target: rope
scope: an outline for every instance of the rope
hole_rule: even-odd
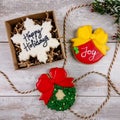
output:
[[[105,78],[106,78],[107,82],[107,93],[106,98],[103,102],[92,114],[88,115],[81,115],[75,112],[74,110],[70,109],[68,110],[72,113],[78,117],[82,119],[90,119],[96,116],[108,102],[111,96],[111,88],[113,88],[115,92],[119,95],[120,95],[120,93],[113,82],[112,82],[110,78],[112,69],[116,59],[120,45],[120,41],[119,40],[116,44],[116,46],[113,58],[110,65],[108,69],[108,71],[107,75],[104,74],[99,72],[93,71],[86,73],[83,75],[74,80],[74,82],[76,82],[82,79],[83,78],[84,78],[88,75],[93,74],[97,74]],[[67,12],[64,19],[63,30],[63,38],[64,42],[65,56],[63,66],[64,69],[67,62],[67,52],[66,48],[67,46],[66,42],[67,44],[66,35],[66,22],[70,13],[75,10],[83,7],[89,7],[92,5],[90,4],[83,4],[85,5],[81,5],[70,8]],[[26,94],[31,93],[36,91],[36,88],[35,88],[31,90],[26,91],[22,91],[18,90],[8,77],[4,72],[0,71],[0,75],[1,73],[5,78],[13,90],[18,93],[22,94]],[[117,34],[120,34],[120,27],[118,26]]]
[[[108,86],[107,84],[108,89],[107,90],[107,94],[106,98],[103,102],[96,110],[96,111],[91,114],[86,116],[87,115],[81,115],[75,112],[73,111],[75,110],[70,109],[70,112],[77,116],[78,117],[82,119],[91,119],[92,118],[99,113],[109,100],[111,95],[111,87],[109,82],[110,78],[109,80],[108,77],[102,73],[94,71],[90,71],[92,72],[88,72],[83,75],[80,77],[74,80],[74,82],[78,82],[76,81],[80,80],[85,77],[91,74],[97,74],[103,76],[105,79],[106,77],[107,82]]]
[[[109,82],[111,86],[119,96],[120,94],[120,93],[117,89],[114,83],[110,80],[111,72],[113,68],[113,66],[115,62],[117,56],[118,50],[120,46],[120,41],[118,41],[116,45],[116,46],[113,58],[109,67],[107,76],[109,80]]]
[[[13,90],[18,93],[22,94],[26,94],[31,93],[36,91],[36,88],[31,90],[26,91],[22,91],[18,90],[8,77],[4,72],[0,71],[0,72],[5,78]]]
[[[90,74],[94,74],[92,73],[97,74],[103,76],[105,79],[106,77],[107,83],[107,93],[106,98],[103,102],[97,109],[96,111],[89,115],[81,115],[75,112],[74,110],[70,109],[69,109],[71,113],[72,113],[78,117],[82,119],[90,119],[96,116],[108,102],[111,96],[111,86],[115,91],[116,93],[120,95],[120,92],[119,92],[114,84],[110,79],[111,73],[114,63],[115,62],[118,51],[120,44],[120,42],[118,42],[117,41],[116,46],[113,58],[110,65],[108,70],[108,74],[106,75],[105,75],[102,73],[94,71],[89,72],[81,76],[74,80],[74,82],[76,82],[80,80]],[[82,5],[76,6],[69,9],[66,14],[64,19],[63,30],[63,37],[64,43],[65,57],[63,65],[63,68],[65,68],[67,61],[67,51],[66,46],[67,46],[66,42],[67,44],[66,35],[66,27],[67,27],[66,23],[69,16],[71,12],[77,9],[84,7],[89,7],[93,5],[91,4],[84,4]],[[120,29],[118,25],[117,27],[117,33],[119,33],[120,31]]]

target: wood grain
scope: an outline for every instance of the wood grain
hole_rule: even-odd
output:
[[[13,64],[9,47],[8,43],[0,43],[0,51],[0,59],[1,57],[0,64],[0,69],[4,71],[9,77],[11,81],[15,84],[17,88],[24,91],[26,90],[33,89],[35,86],[36,81],[40,74],[41,75],[43,73],[49,72],[49,68],[54,67],[61,67],[63,62],[63,61],[54,62],[57,64],[55,64],[53,63],[45,65],[41,65],[33,67],[29,68],[31,69],[14,70]],[[68,62],[66,67],[69,76],[74,76],[72,77],[77,78],[87,72],[95,70],[96,71],[106,74],[109,66],[112,59],[113,54],[115,46],[115,43],[109,43],[110,48],[111,48],[107,55],[100,61],[99,62],[92,65],[86,65],[79,63],[73,58],[71,53],[69,51],[68,58]],[[79,95],[88,96],[106,96],[107,88],[107,83],[106,79],[98,75],[92,74],[83,79],[82,79],[77,83],[78,93]],[[120,71],[115,69],[119,69],[120,64],[119,60],[120,56],[120,51],[117,57],[116,62],[112,71],[111,78],[111,79],[120,89],[120,85],[119,81],[120,77],[119,78]],[[16,93],[15,93],[8,84],[4,78],[0,74],[0,78],[2,82],[0,82],[1,90],[0,95],[21,95]],[[34,95],[39,94],[36,92],[29,95]],[[117,95],[113,92],[112,96],[116,96]],[[69,47],[69,42],[68,45]],[[72,63],[72,68],[71,66]],[[75,72],[72,71],[74,70]]]
[[[61,37],[63,32],[63,20],[66,12],[71,6],[75,6],[81,4],[89,3],[93,0],[62,0],[64,1],[58,0],[26,0],[22,1],[18,0],[0,0],[0,69],[8,75],[10,79],[15,85],[18,89],[23,91],[32,89],[35,87],[36,81],[40,74],[48,72],[51,67],[61,67],[64,61],[59,61],[54,63],[32,67],[28,69],[14,70],[12,57],[7,38],[4,22],[7,20],[19,17],[30,14],[39,13],[47,10],[54,10],[55,12],[58,27]],[[81,120],[68,111],[62,112],[58,112],[47,109],[43,102],[38,100],[40,95],[39,91],[26,95],[21,95],[14,92],[9,85],[5,79],[1,74],[0,77],[0,120],[60,120]],[[82,115],[86,114],[90,114],[96,110],[96,109],[102,102],[104,100],[107,93],[107,82],[102,76],[92,74],[81,80],[76,84],[78,97],[77,98],[74,105],[72,107],[75,111],[82,114]],[[102,16],[95,13],[90,13],[88,8],[84,8],[75,11],[71,13],[68,19],[67,24],[67,41],[75,36],[76,28],[82,25],[91,24],[95,28],[100,27],[104,28],[109,35],[109,41],[113,42],[110,37],[115,33],[116,29],[116,25],[114,25],[113,18],[109,16]],[[72,77],[77,78],[82,75],[89,71],[93,71],[93,70],[107,74],[107,71],[113,56],[115,47],[115,43],[109,43],[110,49],[106,56],[101,60],[99,62],[92,65],[87,65],[79,63],[74,59],[71,53],[70,48],[70,43],[67,43],[68,61],[66,66],[66,70],[68,71],[69,76],[74,76]],[[120,98],[113,90],[111,99],[108,103],[100,113],[94,120],[120,120]],[[120,72],[119,68],[120,64],[119,57],[120,59],[120,49],[113,69],[111,75],[111,80],[114,82],[120,92]]]
[[[9,120],[7,119],[14,120],[71,120],[69,119],[76,120],[81,120],[75,116],[71,113],[70,114],[69,110],[62,112],[57,112],[49,109],[42,103],[44,102],[38,101],[39,97],[0,97],[0,120]],[[75,102],[75,103],[72,107],[72,109],[79,113],[83,115],[88,115],[95,111],[95,110],[105,98],[103,97],[79,97]],[[118,97],[112,97],[110,101],[109,102],[100,113],[94,120],[119,120],[120,114],[119,116],[120,110],[120,105],[119,107],[120,102],[120,98]],[[78,105],[79,103],[79,107]]]

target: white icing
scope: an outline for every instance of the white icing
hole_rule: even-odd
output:
[[[88,55],[90,55],[89,60],[89,61],[93,61],[97,53],[95,50],[89,50],[89,48],[87,47],[82,47],[84,48],[80,48],[84,50],[84,52],[81,52],[81,57],[84,58]]]
[[[50,32],[52,28],[51,21],[46,21],[41,25],[35,25],[33,20],[28,18],[26,18],[26,21],[25,19],[24,24],[25,30],[22,31],[22,34],[16,33],[18,34],[16,34],[12,37],[11,38],[12,42],[16,44],[20,44],[21,50],[21,51],[18,57],[20,61],[26,61],[30,56],[34,57],[38,57],[36,58],[40,61],[39,62],[47,63],[46,62],[48,58],[47,57],[46,51],[47,53],[50,49],[50,47],[53,48],[57,48],[59,45],[60,44],[56,38],[52,38],[52,36]],[[39,45],[35,45],[37,44],[39,43]],[[31,47],[30,45],[31,43]]]

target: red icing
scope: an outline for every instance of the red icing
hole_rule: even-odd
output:
[[[72,81],[73,81],[73,78],[69,77],[67,77],[67,75],[66,71],[62,68],[51,68],[48,76],[48,74],[42,74],[39,78],[37,83],[36,84],[37,89],[41,92],[42,92],[42,94],[40,98],[41,101],[42,99],[45,103],[46,104],[47,104],[49,100],[53,93],[54,89],[54,84],[56,84],[63,87],[73,87],[74,85]]]
[[[79,52],[77,55],[75,52],[74,50],[74,55],[78,61],[82,62],[83,63],[90,64],[94,63],[98,61],[104,56],[96,47],[92,40],[90,40],[90,41],[82,45],[78,46],[77,45]]]

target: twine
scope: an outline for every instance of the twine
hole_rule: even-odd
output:
[[[108,72],[106,76],[105,74],[95,71],[93,71],[86,73],[83,75],[74,80],[74,82],[76,82],[82,79],[83,78],[84,78],[88,75],[93,74],[97,74],[105,78],[106,78],[107,82],[107,93],[106,98],[103,102],[92,114],[88,115],[81,115],[75,112],[74,110],[70,109],[68,110],[76,116],[82,119],[90,119],[96,116],[108,102],[111,96],[111,88],[113,88],[115,92],[119,95],[120,95],[120,90],[119,92],[115,85],[111,80],[110,78],[112,69],[113,69],[113,66],[115,62],[118,52],[118,50],[120,46],[120,41],[117,41],[116,43],[116,47],[115,49],[113,58],[108,69]],[[69,9],[66,14],[64,19],[63,30],[63,36],[64,44],[65,56],[63,66],[63,68],[65,68],[67,61],[67,52],[66,48],[67,44],[65,43],[67,43],[66,36],[66,22],[68,17],[71,12],[77,9],[84,7],[89,7],[92,5],[90,4],[84,4],[82,5],[76,6]],[[0,75],[1,73],[5,78],[13,90],[18,93],[23,94],[28,94],[36,91],[37,89],[35,88],[31,90],[26,91],[22,91],[18,90],[8,77],[4,72],[0,71]],[[118,25],[117,33],[115,34],[120,34],[120,27]]]
[[[75,112],[74,110],[70,109],[69,109],[71,113],[72,113],[76,116],[82,119],[90,119],[96,116],[108,102],[111,96],[111,87],[113,88],[118,95],[120,95],[120,93],[117,89],[114,83],[110,80],[111,72],[117,56],[118,50],[120,45],[120,41],[117,41],[116,46],[114,53],[113,59],[112,60],[108,69],[108,71],[107,75],[104,74],[99,72],[93,71],[86,73],[83,75],[74,80],[74,82],[76,82],[80,80],[90,74],[94,74],[92,73],[97,74],[103,76],[105,79],[106,77],[107,83],[107,93],[106,98],[103,102],[97,109],[96,111],[89,115],[81,115]],[[67,46],[66,42],[67,44],[66,35],[66,30],[67,26],[66,23],[69,16],[71,12],[77,9],[84,7],[89,7],[93,5],[91,4],[85,4],[77,6],[76,6],[69,9],[66,14],[64,19],[63,30],[63,38],[64,42],[65,56],[64,62],[63,64],[63,68],[65,68],[67,61],[67,51],[66,46]],[[117,33],[115,34],[119,34],[120,30],[120,28],[118,25],[117,28]]]
[[[11,81],[9,78],[4,72],[0,71],[0,75],[1,73],[5,78],[11,87],[14,91],[20,94],[28,94],[33,92],[37,90],[36,88],[35,88],[31,90],[26,91],[22,91],[18,90],[15,86]]]

